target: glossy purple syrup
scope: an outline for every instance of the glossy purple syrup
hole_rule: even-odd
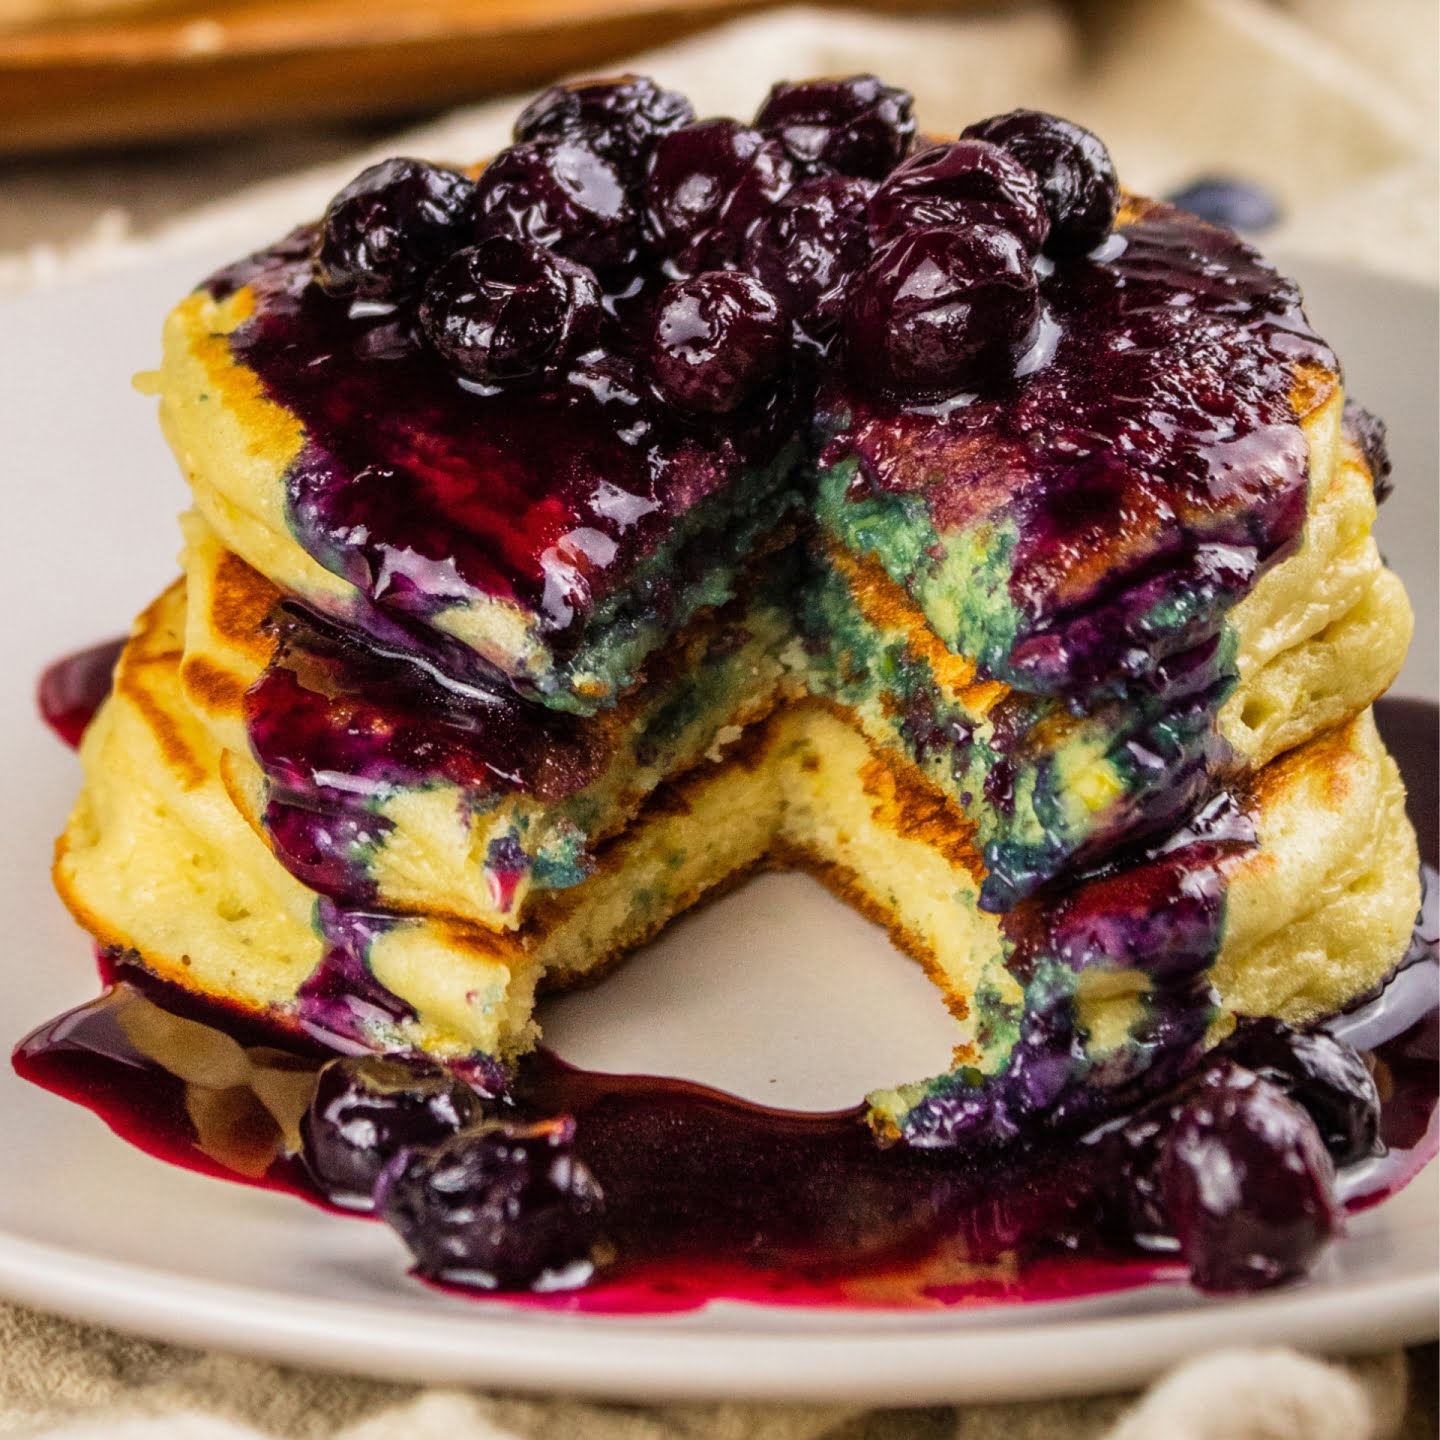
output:
[[[311,283],[312,230],[304,230],[209,279],[208,290],[222,298],[248,285],[254,301],[252,315],[227,336],[232,352],[303,425],[307,439],[288,476],[289,519],[298,540],[321,564],[349,580],[390,615],[425,620],[443,607],[485,596],[516,602],[563,646],[607,595],[625,586],[637,561],[664,539],[679,517],[725,488],[744,467],[770,465],[796,429],[789,388],[778,386],[731,416],[688,419],[654,395],[636,359],[641,303],[622,305],[604,347],[581,357],[554,383],[494,391],[458,380],[418,336],[408,311],[359,317]]]
[[[364,905],[375,899],[366,860],[390,825],[374,808],[398,788],[449,783],[480,807],[488,797],[514,793],[552,800],[579,791],[603,769],[616,732],[610,727],[523,700],[514,691],[442,682],[431,668],[379,650],[295,607],[285,607],[273,618],[278,643],[270,662],[244,696],[244,715],[250,743],[267,779],[265,824],[273,846],[289,871],[321,894]]]
[[[1172,1260],[1124,1247],[1100,1234],[1087,1147],[1022,1143],[999,1156],[877,1147],[859,1109],[824,1115],[769,1109],[685,1081],[578,1071],[541,1051],[522,1064],[507,1112],[522,1118],[567,1113],[576,1117],[577,1153],[599,1180],[607,1197],[607,1231],[622,1258],[583,1292],[506,1296],[508,1303],[609,1313],[683,1311],[722,1297],[769,1303],[914,1307],[1073,1298],[1184,1275]],[[151,979],[142,993],[123,979],[98,1000],[54,1020],[21,1042],[12,1060],[21,1076],[90,1108],[118,1134],[155,1156],[207,1173],[294,1193],[327,1205],[284,1146],[271,1110],[226,1092],[230,1130],[216,1129],[217,1105],[163,1067],[164,1055],[139,1048],[116,1014],[169,995]],[[1388,1156],[1341,1174],[1348,1208],[1357,1212],[1401,1188],[1436,1151],[1435,961],[1422,982],[1389,989],[1344,1020],[1354,1034],[1367,1024],[1398,1031],[1372,1051],[1382,1078]],[[259,1034],[252,1018],[240,1028],[256,1071],[293,1078],[322,1063],[314,1048],[294,1049],[292,1037]],[[192,1021],[205,1012],[192,996],[179,999]],[[197,1139],[197,1116],[209,1117],[203,1149]],[[295,1091],[290,1118],[298,1119],[304,1096]],[[228,1026],[224,1013],[211,1008],[209,1020]]]
[[[1167,206],[1152,206],[1110,238],[1093,259],[1059,263],[1041,283],[1051,354],[1028,372],[942,407],[913,407],[860,391],[837,372],[820,388],[821,424],[834,435],[821,461],[859,460],[852,493],[889,492],[915,496],[942,537],[988,524],[1014,527],[1016,538],[1008,584],[1023,627],[998,672],[1021,688],[1069,694],[1204,640],[1264,568],[1298,544],[1306,510],[1308,452],[1290,400],[1297,367],[1335,372],[1338,362],[1305,321],[1298,289],[1234,236]]]

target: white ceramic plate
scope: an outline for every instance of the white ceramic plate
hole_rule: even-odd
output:
[[[1314,1279],[1297,1289],[1241,1301],[1205,1302],[1182,1287],[1158,1286],[1094,1301],[919,1313],[813,1312],[722,1304],[675,1318],[564,1316],[442,1296],[407,1278],[402,1247],[382,1226],[342,1222],[296,1200],[171,1169],[122,1143],[88,1112],[22,1082],[0,1065],[0,1294],[159,1338],[410,1380],[458,1381],[635,1398],[733,1396],[923,1402],[1086,1391],[1129,1385],[1208,1345],[1287,1342],[1340,1351],[1372,1349],[1435,1335],[1437,1298],[1436,1165],[1398,1197],[1360,1218]],[[10,796],[0,840],[0,907],[11,938],[0,958],[3,1044],[95,991],[90,949],[49,890],[48,854],[77,782],[76,762],[41,728],[30,699],[37,671],[56,656],[118,632],[173,572],[183,490],[147,403],[128,390],[129,374],[154,360],[162,311],[206,266],[204,259],[0,302],[0,371],[8,541],[4,547],[5,666],[0,667],[0,735]],[[600,989],[552,1004],[546,1034],[559,1053],[594,1068],[680,1074],[771,1103],[824,1109],[851,1103],[870,1086],[939,1069],[949,1057],[943,1011],[925,981],[877,932],[800,876],[766,877],[678,926]],[[1346,358],[1352,390],[1390,418],[1399,486],[1382,524],[1384,548],[1412,586],[1422,638],[1399,689],[1435,694],[1435,295],[1418,287],[1309,266],[1312,316]]]

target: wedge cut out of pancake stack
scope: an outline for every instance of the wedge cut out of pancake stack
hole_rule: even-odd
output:
[[[304,1031],[337,1049],[480,1062],[501,1078],[536,1044],[536,990],[594,976],[702,899],[761,865],[803,868],[883,926],[939,987],[954,1018],[954,1067],[869,1097],[876,1144],[985,1149],[1097,1124],[1120,1102],[1173,1087],[1249,1016],[1305,1029],[1376,989],[1401,961],[1418,905],[1418,860],[1400,782],[1368,710],[1398,672],[1411,632],[1410,608],[1369,533],[1388,469],[1376,421],[1345,403],[1338,360],[1308,326],[1296,288],[1230,232],[1119,190],[1104,145],[1076,125],[1027,111],[979,123],[955,141],[917,140],[907,96],[868,77],[776,87],[753,123],[696,119],[684,99],[630,77],[546,92],[521,115],[514,146],[477,171],[396,159],[364,172],[311,224],[209,279],[169,316],[157,384],[163,425],[195,495],[184,525],[184,575],[141,616],[83,750],[85,783],[55,864],[60,892],[96,940],[163,980]]]

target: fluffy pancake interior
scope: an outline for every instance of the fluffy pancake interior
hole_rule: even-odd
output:
[[[542,977],[565,983],[599,971],[696,901],[761,862],[802,863],[888,928],[940,986],[955,1018],[957,1060],[989,1070],[1005,1059],[1004,1030],[981,1036],[977,1018],[1016,996],[994,918],[976,908],[981,867],[967,828],[923,779],[868,744],[848,715],[822,704],[802,701],[758,724],[724,756],[659,789],[633,824],[604,848],[595,874],[571,890],[553,894],[519,932],[501,934],[430,917],[406,917],[382,930],[363,957],[375,978],[416,1012],[375,1041],[453,1054],[477,1050],[510,1058],[534,1044],[533,997]],[[179,679],[184,585],[174,587],[141,617],[109,700],[84,740],[85,789],[57,852],[56,877],[65,899],[102,943],[131,951],[163,978],[253,1010],[295,1016],[297,992],[326,953],[312,893],[285,871],[238,811],[220,779],[217,744],[186,701]],[[1403,818],[1403,789],[1366,713],[1265,768],[1249,801],[1261,843],[1231,868],[1224,937],[1214,974],[1226,1010],[1308,1018],[1374,986],[1395,962],[1418,903],[1413,834]],[[1113,984],[1087,998],[1087,1023],[1097,1046],[1123,1043],[1135,988]]]

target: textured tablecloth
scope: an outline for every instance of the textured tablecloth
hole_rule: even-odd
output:
[[[1437,274],[1437,0],[1092,0],[1073,8],[1037,2],[979,17],[888,21],[794,9],[761,16],[635,60],[634,65],[691,94],[701,113],[750,111],[775,77],[873,70],[913,90],[926,129],[952,132],[973,118],[1021,104],[1057,109],[1091,125],[1109,141],[1127,185],[1154,194],[1210,173],[1250,176],[1273,189],[1286,212],[1267,247],[1339,258],[1429,281]],[[907,1411],[749,1405],[636,1407],[372,1384],[158,1345],[0,1304],[0,1435],[218,1440],[258,1436],[383,1440],[896,1440],[1378,1440],[1435,1435],[1435,1348],[1329,1364],[1285,1350],[1224,1351],[1191,1361],[1144,1396]],[[313,212],[365,162],[399,151],[465,162],[503,145],[518,102],[509,99],[449,115],[418,130],[368,143],[344,128],[131,156],[0,163],[0,289],[60,283],[68,276],[152,259],[257,245]]]

